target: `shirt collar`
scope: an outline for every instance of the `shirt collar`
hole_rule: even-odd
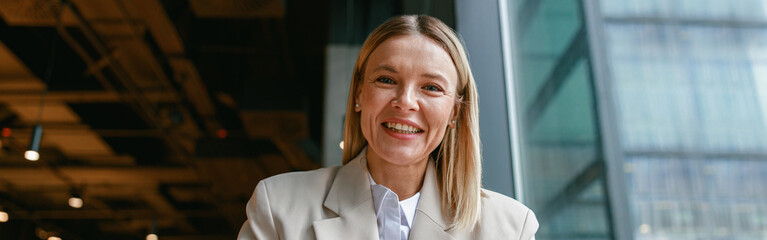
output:
[[[404,213],[405,217],[407,221],[408,227],[412,227],[414,217],[418,201],[420,197],[420,191],[409,198],[398,202],[401,209]],[[380,204],[385,199],[373,193],[373,201],[376,206]],[[369,181],[371,186],[378,185],[373,179],[371,175],[368,170],[368,175]],[[379,213],[379,208],[375,208],[376,215],[380,214]],[[382,186],[385,188],[385,186],[381,185]]]

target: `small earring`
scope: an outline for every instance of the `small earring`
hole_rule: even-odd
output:
[[[454,120],[452,120],[452,124],[456,124],[456,121]]]
[[[355,105],[355,108],[359,108],[360,106],[357,102]]]

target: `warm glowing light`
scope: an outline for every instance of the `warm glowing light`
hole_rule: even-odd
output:
[[[69,198],[69,206],[73,207],[74,208],[81,208],[83,205],[83,200],[80,198],[76,197],[73,197]]]
[[[343,139],[340,143],[340,147],[343,151],[344,146],[344,142]]]
[[[7,222],[9,219],[9,217],[7,213],[3,211],[0,210],[0,222]]]
[[[228,134],[228,131],[224,129],[220,129],[216,131],[216,134],[218,138],[223,139],[227,138]]]
[[[55,236],[51,236],[46,239],[48,240],[63,240],[60,238]]]
[[[8,138],[9,137],[12,135],[11,129],[6,127],[4,128],[2,128],[2,134],[1,132],[2,137]]]
[[[26,151],[24,155],[27,160],[31,161],[35,161],[39,160],[39,153],[37,151],[29,150],[27,151]]]
[[[158,236],[155,234],[149,234],[146,236],[146,240],[158,240]]]

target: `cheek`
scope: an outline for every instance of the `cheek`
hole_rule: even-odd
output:
[[[385,103],[386,99],[392,100],[391,96],[393,91],[390,89],[383,89],[377,88],[371,84],[366,83],[364,87],[361,92],[360,97],[361,104],[365,104],[367,107],[371,107],[375,108],[380,107],[380,103]]]
[[[451,103],[447,101],[442,101],[438,103],[440,104],[435,104],[433,107],[429,108],[431,111],[424,113],[428,116],[430,124],[434,128],[444,129],[448,124],[449,119],[453,109]]]

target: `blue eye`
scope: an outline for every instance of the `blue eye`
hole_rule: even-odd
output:
[[[387,77],[381,77],[377,79],[376,80],[376,81],[386,84],[394,84],[394,81],[391,79]]]
[[[428,91],[442,91],[442,89],[437,86],[433,85],[428,85],[422,88]]]

